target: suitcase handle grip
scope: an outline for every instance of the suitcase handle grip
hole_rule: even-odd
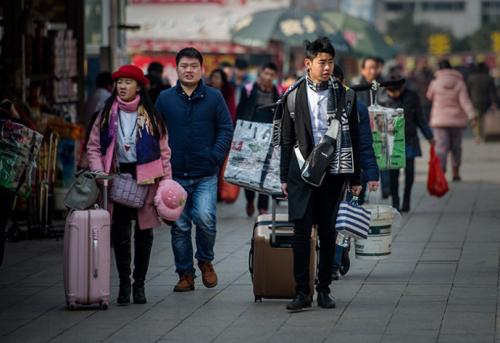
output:
[[[92,230],[92,239],[91,246],[92,244],[93,263],[92,267],[93,273],[93,278],[97,278],[99,274],[98,269],[99,251],[98,230],[95,226]]]

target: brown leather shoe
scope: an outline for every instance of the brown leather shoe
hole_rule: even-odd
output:
[[[212,288],[216,286],[218,282],[217,274],[216,274],[213,266],[211,262],[198,262],[198,266],[200,269],[202,273],[202,280],[204,285],[208,288]]]
[[[187,273],[183,275],[182,275],[174,288],[174,292],[184,292],[193,291],[195,288],[194,283],[194,279],[192,274]]]

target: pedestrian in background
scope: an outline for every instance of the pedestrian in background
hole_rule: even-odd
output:
[[[476,112],[477,122],[474,128],[477,143],[479,143],[481,139],[482,129],[482,119],[491,106],[496,107],[497,98],[496,95],[496,89],[494,79],[490,76],[488,67],[485,62],[480,62],[474,72],[471,73],[467,81],[467,83],[472,103]]]
[[[209,80],[209,85],[217,89],[221,92],[223,96],[230,113],[233,124],[236,122],[236,107],[235,90],[233,86],[229,83],[228,78],[226,74],[223,69],[217,68],[210,73]]]
[[[433,134],[424,116],[418,95],[416,92],[410,89],[404,85],[392,86],[382,90],[379,99],[379,104],[386,107],[393,108],[401,108],[404,110],[405,126],[405,151],[406,155],[405,180],[405,185],[402,205],[401,205],[399,193],[399,182],[400,170],[398,169],[389,171],[390,177],[390,186],[393,208],[402,212],[409,212],[411,207],[411,193],[414,181],[415,173],[415,158],[422,156],[419,138],[417,132],[418,128],[431,145],[434,145]],[[401,68],[395,67],[389,73],[388,80],[398,80],[402,79]]]
[[[170,83],[164,79],[163,74],[164,68],[162,64],[158,62],[151,62],[148,66],[148,72],[146,76],[150,83],[149,84],[148,93],[154,104],[157,98],[162,91],[171,87]]]
[[[102,111],[104,107],[106,102],[112,94],[114,83],[110,72],[102,72],[97,75],[96,81],[96,89],[91,96],[90,95],[85,104],[84,117],[79,120],[84,126],[89,131],[93,123],[98,112]]]
[[[427,99],[426,94],[429,85],[433,78],[433,71],[428,65],[427,59],[423,59],[418,61],[416,67],[411,73],[409,77],[409,84],[410,82],[412,88],[416,91],[419,96],[420,104],[421,102],[422,112],[426,121],[429,122],[432,103]],[[407,85],[408,88],[410,85]]]
[[[462,148],[462,140],[463,132],[469,122],[474,126],[477,122],[477,118],[464,81],[462,74],[452,68],[448,60],[443,60],[438,63],[439,70],[436,71],[434,80],[430,84],[427,93],[427,98],[432,101],[431,117],[430,124],[433,129],[436,146],[436,153],[440,158],[443,171],[446,171],[448,153],[451,152],[452,162],[452,173],[453,181],[461,181],[460,171]]]
[[[154,198],[159,182],[163,179],[171,179],[170,153],[166,128],[163,120],[156,110],[145,88],[149,84],[141,69],[133,65],[124,65],[111,75],[116,84],[113,92],[93,125],[87,145],[87,154],[90,170],[109,174],[122,173],[130,173],[138,185],[148,185],[148,191],[143,208],[137,209],[129,207],[110,201],[108,209],[112,214],[111,235],[120,282],[117,303],[122,306],[130,304],[131,288],[131,247],[132,221],[135,221],[134,240],[133,303],[142,304],[147,302],[145,295],[145,281],[150,259],[153,240],[153,228],[161,225],[154,203]]]
[[[213,265],[216,234],[216,218],[217,186],[219,169],[227,154],[232,140],[233,126],[225,100],[219,91],[206,85],[202,79],[203,67],[203,58],[199,50],[189,47],[179,51],[176,56],[178,80],[176,86],[161,93],[157,100],[156,107],[165,120],[169,134],[169,143],[172,150],[172,164],[173,178],[189,193],[182,216],[172,225],[171,236],[176,269],[180,279],[174,288],[175,292],[193,291],[195,287],[195,272],[193,259],[192,226],[196,226],[196,257],[202,276],[203,284],[209,288],[215,287],[219,281]]]
[[[235,88],[236,104],[238,105],[240,101],[241,94],[245,86],[251,82],[249,74],[248,75],[249,64],[247,60],[241,58],[237,58],[235,62],[234,68],[234,72],[232,78],[229,78],[230,82],[232,83]]]
[[[257,81],[252,84],[247,84],[242,90],[240,101],[237,108],[237,119],[263,123],[273,123],[274,114],[271,108],[265,109],[259,109],[263,106],[275,103],[279,97],[279,93],[274,83],[278,74],[277,66],[271,62],[263,64],[260,69]],[[251,190],[245,189],[245,194],[247,202],[246,207],[246,212],[248,216],[252,216],[255,211],[255,196],[256,192]],[[269,204],[269,196],[261,193],[258,197],[257,206],[259,214],[264,214],[268,212]]]

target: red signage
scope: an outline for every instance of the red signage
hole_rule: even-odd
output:
[[[225,0],[130,0],[131,5],[132,4],[224,4]]]

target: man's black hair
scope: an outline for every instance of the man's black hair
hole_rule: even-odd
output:
[[[375,57],[375,62],[376,60],[377,64],[383,65],[385,64],[385,60],[383,58],[379,57]]]
[[[190,58],[197,59],[200,63],[201,67],[203,64],[203,57],[201,53],[196,49],[192,47],[186,47],[188,48],[184,48],[177,53],[176,56],[176,65],[178,65],[181,59],[184,58]]]
[[[262,70],[266,69],[270,69],[276,72],[276,73],[278,72],[278,68],[276,64],[272,62],[267,62],[263,64],[261,68]]]
[[[233,65],[229,62],[227,61],[223,61],[219,63],[219,68],[231,68],[232,66]]]
[[[248,69],[249,65],[248,61],[244,59],[240,58],[237,58],[235,61],[235,68],[237,69],[244,70]]]
[[[106,88],[109,86],[113,86],[114,80],[113,82],[112,76],[110,72],[105,71],[98,74],[96,78],[96,87],[99,88]]]
[[[339,82],[343,83],[344,81],[344,73],[342,69],[339,65],[335,63],[334,66],[333,75]]]
[[[149,75],[150,74],[155,74],[153,73],[159,74],[163,74],[164,67],[163,66],[161,63],[154,61],[149,64],[147,70]]]
[[[305,55],[307,59],[312,60],[320,53],[326,53],[330,54],[334,59],[335,55],[335,49],[332,44],[330,40],[326,37],[320,37],[314,41],[305,41]]]
[[[441,69],[450,69],[452,68],[450,63],[449,60],[445,59],[444,59],[438,62],[438,68]]]
[[[361,64],[361,68],[364,68],[367,61],[373,61],[378,64],[379,62],[377,57],[373,56],[368,56],[363,58]]]

